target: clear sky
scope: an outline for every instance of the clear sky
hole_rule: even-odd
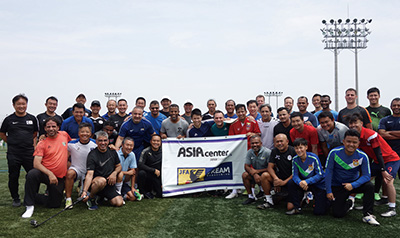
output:
[[[1,92],[0,117],[13,112],[11,98],[19,93],[25,93],[29,98],[28,112],[36,115],[45,110],[44,101],[49,95],[55,95],[59,100],[58,114],[74,103],[77,94],[85,93],[88,99],[87,107],[95,99],[101,100],[103,108],[101,112],[106,113],[104,92],[120,92],[128,101],[130,111],[137,96],[143,96],[149,101],[169,95],[175,103],[182,105],[186,99],[191,99],[195,105],[204,111],[207,99],[215,97],[219,109],[224,109],[223,105],[227,99],[232,98],[238,103],[243,103],[266,91],[284,91],[283,97],[278,100],[281,106],[285,96],[311,96],[315,93],[334,95],[334,53],[323,49],[321,19],[371,18],[368,48],[359,53],[360,104],[367,107],[366,90],[377,85],[381,90],[381,103],[388,106],[392,98],[399,96],[398,66],[400,54],[400,20],[399,15],[400,1],[343,0],[329,1],[318,0],[300,1],[204,0],[200,1],[178,0],[141,1],[131,0],[64,1],[58,0],[0,0],[0,66]],[[345,107],[344,94],[345,88],[354,87],[354,53],[346,49],[339,54],[339,108]],[[274,113],[276,109],[274,98],[271,102]],[[314,110],[310,102],[309,111]]]

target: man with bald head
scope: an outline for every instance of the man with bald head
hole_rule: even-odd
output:
[[[116,114],[115,110],[116,110],[117,105],[116,100],[112,99],[111,99],[107,102],[106,106],[108,110],[107,113],[102,116],[105,120],[109,120],[109,119],[111,116]]]
[[[290,179],[292,179],[292,160],[296,153],[293,147],[289,145],[289,140],[285,134],[282,133],[275,136],[274,141],[274,149],[272,149],[268,165],[268,170],[261,175],[261,184],[265,194],[265,203],[256,207],[263,210],[268,208],[272,208],[274,205],[270,191],[273,186],[275,191],[279,195],[284,194],[280,192],[287,192],[287,184]]]

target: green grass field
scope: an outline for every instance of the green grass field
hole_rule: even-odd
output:
[[[36,229],[29,224],[31,219],[21,219],[21,214],[25,211],[24,207],[13,208],[7,185],[7,167],[4,150],[0,150],[0,237],[338,237],[342,236],[361,237],[389,237],[400,233],[400,216],[384,219],[378,216],[381,227],[373,227],[363,223],[361,211],[352,211],[344,219],[335,219],[329,215],[320,217],[314,216],[310,208],[305,209],[303,215],[295,216],[284,215],[285,207],[282,203],[276,208],[265,211],[257,210],[254,205],[242,206],[241,202],[245,200],[245,196],[230,200],[226,200],[222,197],[218,198],[209,197],[205,195],[195,198],[191,196],[149,200],[143,200],[139,202],[129,202],[121,208],[102,206],[96,211],[89,211],[84,203],[80,203],[71,210],[66,211]],[[36,205],[33,219],[41,222],[62,209],[48,209]],[[20,181],[20,193],[23,197],[23,189],[25,172],[21,172]],[[385,206],[375,207],[375,215],[387,210]],[[396,181],[397,192],[400,192],[400,182]],[[396,204],[400,204],[398,199]]]

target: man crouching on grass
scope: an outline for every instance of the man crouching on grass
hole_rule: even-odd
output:
[[[121,195],[119,195],[116,189],[117,174],[121,171],[120,161],[116,152],[108,148],[108,137],[107,133],[103,131],[96,132],[96,140],[97,148],[93,150],[88,154],[87,163],[87,172],[84,185],[84,188],[81,196],[87,204],[89,210],[97,210],[98,208],[95,200],[97,195],[98,196],[107,198],[113,206],[119,207],[123,205],[123,199]],[[90,193],[88,192],[90,187]]]
[[[306,139],[302,138],[297,138],[293,143],[297,155],[293,159],[292,169],[293,173],[293,179],[288,182],[289,196],[289,201],[287,207],[288,211],[285,213],[288,215],[294,215],[302,213],[300,204],[305,191],[312,191],[315,199],[314,215],[324,215],[326,212],[327,202],[324,179],[324,172],[322,168],[321,163],[317,155],[307,151],[308,147],[308,143]]]
[[[326,175],[325,180],[327,197],[332,203],[332,212],[334,217],[344,217],[353,205],[353,201],[348,198],[351,193],[364,193],[363,202],[363,222],[376,226],[381,225],[376,220],[375,216],[373,215],[374,195],[374,186],[370,181],[371,175],[368,156],[362,151],[357,149],[360,143],[360,134],[357,130],[351,129],[345,133],[343,141],[343,146],[338,147],[330,151],[327,159],[326,168]]]

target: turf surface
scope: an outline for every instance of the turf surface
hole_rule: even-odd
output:
[[[139,202],[129,202],[121,208],[116,208],[105,205],[100,207],[98,211],[89,211],[84,203],[79,203],[71,210],[66,211],[37,228],[33,228],[29,223],[31,219],[21,219],[21,214],[25,211],[24,207],[13,208],[7,185],[7,169],[4,150],[0,150],[0,237],[306,237],[338,237],[342,236],[361,237],[389,237],[400,233],[400,216],[386,219],[379,217],[379,213],[386,211],[386,206],[375,207],[375,212],[381,225],[380,227],[373,227],[363,223],[361,211],[352,211],[345,218],[336,219],[328,215],[320,217],[314,216],[310,208],[306,208],[303,215],[295,216],[288,216],[284,214],[285,206],[281,204],[275,208],[265,211],[257,210],[254,204],[245,206],[240,203],[247,198],[244,196],[230,200],[226,200],[222,197],[214,198],[204,194],[199,197],[186,196],[151,200],[143,200]],[[36,205],[33,218],[40,223],[62,209],[48,209]],[[23,195],[24,176],[26,172],[22,172],[20,179],[20,194]],[[397,193],[400,193],[400,182],[396,180]],[[41,192],[45,189],[42,185]],[[73,199],[77,196],[75,192]],[[396,204],[400,204],[398,199]]]

